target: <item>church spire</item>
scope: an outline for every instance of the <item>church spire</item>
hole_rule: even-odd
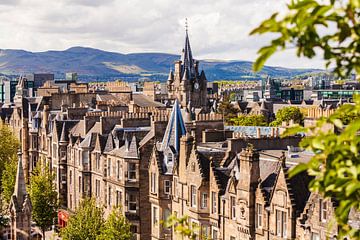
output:
[[[15,183],[13,196],[15,196],[17,200],[18,203],[22,205],[23,201],[24,203],[25,198],[27,195],[25,180],[23,168],[22,163],[22,155],[20,151],[18,154],[18,164],[16,177],[16,181]]]
[[[181,60],[183,65],[182,69],[182,73],[183,72],[187,69],[190,76],[194,76],[195,74],[194,60],[192,54],[189,38],[188,33],[188,23],[186,18],[185,28],[186,32],[185,37],[185,44],[183,49],[182,54]]]

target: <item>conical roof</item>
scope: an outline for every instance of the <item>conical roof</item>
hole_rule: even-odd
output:
[[[191,76],[195,75],[194,58],[193,60],[192,52],[188,35],[188,31],[186,29],[185,44],[183,50],[181,59],[183,66],[183,71],[185,71],[187,69]]]
[[[25,181],[24,172],[23,170],[21,153],[19,153],[18,156],[18,164],[16,177],[16,181],[15,183],[13,196],[16,196],[17,202],[22,205],[24,201],[27,194]]]
[[[167,81],[169,81],[170,82],[174,80],[174,75],[172,70],[170,70]]]
[[[180,137],[186,134],[186,130],[183,118],[182,117],[181,111],[180,109],[178,100],[176,99],[174,104],[172,110],[165,132],[162,142],[160,150],[163,151],[170,147],[172,147],[176,150],[177,154],[179,152],[180,144]]]
[[[62,128],[62,130],[60,138],[60,142],[67,142],[66,137],[65,123],[64,121]]]

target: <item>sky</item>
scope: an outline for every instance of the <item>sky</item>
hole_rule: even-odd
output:
[[[249,36],[249,32],[276,11],[284,12],[287,0],[205,0],[201,1],[187,0],[0,0],[0,49],[22,49],[30,51],[64,50],[74,46],[92,47],[104,50],[123,53],[146,52],[159,52],[180,54],[183,46],[185,33],[185,19],[188,18],[189,34],[193,55],[197,59],[249,60],[253,62],[256,58],[256,53],[259,48],[269,43],[271,36]],[[323,60],[317,59],[297,59],[294,50],[287,50],[273,56],[266,65],[299,68],[324,68]]]

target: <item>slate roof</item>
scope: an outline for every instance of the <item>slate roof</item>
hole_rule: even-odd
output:
[[[96,140],[96,135],[98,134],[94,133],[88,133],[85,137],[83,141],[82,140],[79,146],[83,148],[93,148],[95,146]]]
[[[135,93],[131,96],[133,96],[134,105],[135,104],[140,107],[165,107],[165,105],[159,102],[153,100],[149,97],[143,94]]]
[[[165,151],[168,147],[173,146],[178,154],[179,151],[180,145],[180,137],[186,134],[186,130],[183,118],[182,117],[181,111],[180,109],[178,100],[176,99],[174,104],[172,110],[165,132],[162,142],[160,151]]]

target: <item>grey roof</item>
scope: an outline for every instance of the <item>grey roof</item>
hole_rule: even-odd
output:
[[[16,177],[16,181],[15,183],[13,196],[16,196],[17,202],[19,204],[23,204],[27,194],[25,180],[23,168],[22,164],[22,160],[21,155],[19,155],[17,171]]]
[[[182,64],[182,71],[183,75],[186,69],[189,75],[190,73],[191,78],[194,78],[196,73],[195,71],[194,60],[192,55],[192,51],[190,45],[189,37],[188,36],[188,32],[186,31],[185,41],[185,45],[183,49],[181,58]]]
[[[93,148],[95,145],[96,141],[96,137],[97,133],[88,133],[85,137],[83,141],[81,142],[79,146],[83,148]]]
[[[140,107],[165,107],[165,105],[159,102],[153,100],[149,97],[143,94],[138,94],[140,93],[135,94],[134,92],[133,97],[134,104],[138,105]]]
[[[165,132],[162,142],[160,151],[164,151],[171,146],[173,146],[178,154],[179,151],[180,143],[180,137],[186,134],[186,130],[185,126],[180,109],[178,100],[176,99],[174,104],[172,110]]]
[[[110,133],[107,138],[106,143],[104,148],[104,152],[109,152],[113,150],[115,146],[115,141],[114,143],[113,135]]]

